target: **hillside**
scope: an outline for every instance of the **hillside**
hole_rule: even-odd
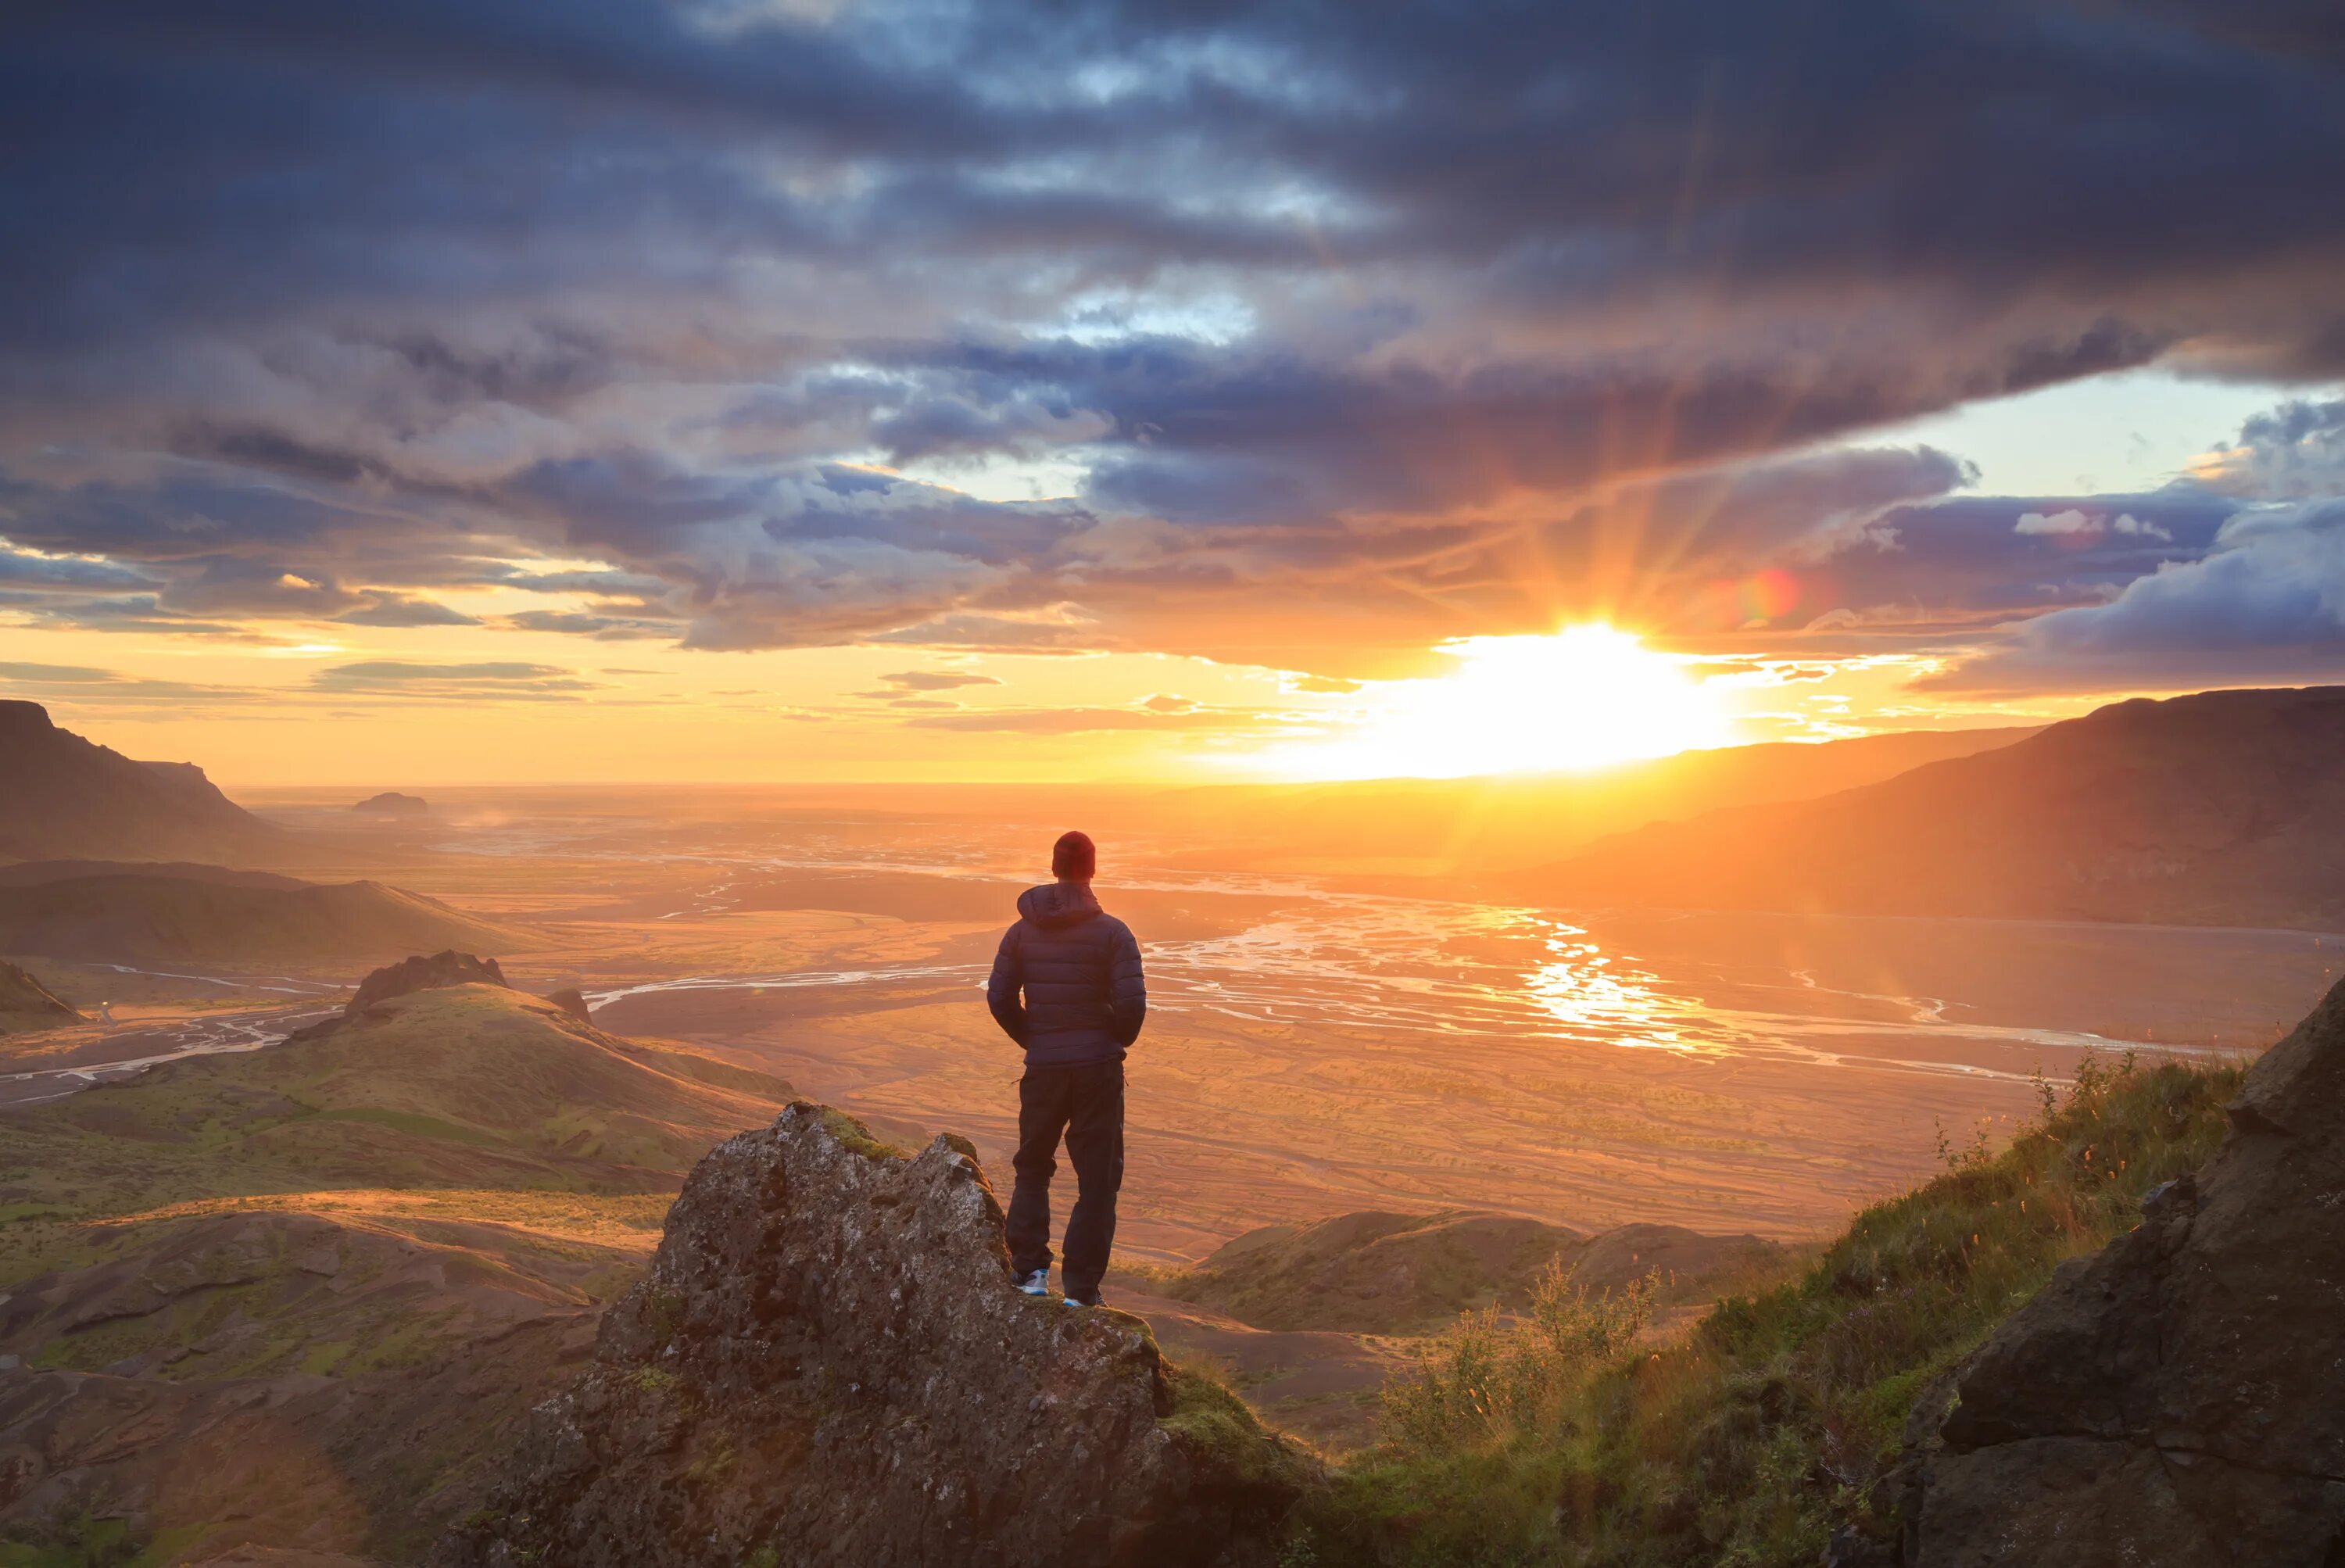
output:
[[[1151,1288],[1172,1299],[1208,1306],[1250,1327],[1265,1329],[1380,1335],[1425,1333],[1442,1328],[1460,1313],[1497,1304],[1518,1307],[1541,1272],[1555,1262],[1591,1289],[1609,1290],[1657,1273],[1674,1289],[1694,1290],[1727,1273],[1771,1266],[1782,1248],[1751,1236],[1710,1237],[1680,1227],[1637,1224],[1589,1235],[1518,1217],[1454,1211],[1425,1215],[1361,1212],[1304,1224],[1265,1227],[1234,1238],[1193,1268],[1152,1278]]]
[[[2084,919],[2163,923],[2337,929],[2345,925],[2345,687],[2231,692],[2116,704],[1992,752],[1924,766],[1889,780],[1812,801],[1731,809],[1617,837],[1581,855],[1509,880],[1514,895],[1560,904]]]
[[[0,960],[0,1034],[53,1027],[79,1020],[82,1014],[50,992],[36,978],[16,965]]]
[[[768,1121],[791,1096],[787,1084],[684,1050],[613,1036],[550,1003],[490,983],[383,996],[322,1037],[162,1064],[136,1078],[0,1115],[0,1366],[19,1359],[31,1371],[0,1376],[0,1450],[30,1442],[46,1455],[38,1484],[0,1496],[0,1542],[37,1540],[56,1506],[89,1488],[147,1499],[128,1525],[140,1539],[299,1543],[410,1562],[470,1493],[480,1468],[589,1342],[599,1305],[639,1272],[685,1169],[722,1135]]]
[[[261,873],[237,873],[204,866],[194,876],[125,871],[15,883],[0,873],[0,952],[112,962],[259,961],[275,962],[376,962],[416,950],[509,948],[527,940],[512,927],[474,918],[428,897],[370,881],[319,886]]]
[[[1480,1295],[1544,1257],[1528,1295],[1417,1341],[1355,1338],[1355,1388],[1388,1379],[1378,1442],[1325,1483],[1197,1371],[1167,1362],[1138,1319],[1028,1300],[1010,1288],[999,1212],[966,1145],[946,1136],[908,1157],[833,1111],[775,1104],[785,1086],[682,1051],[624,1041],[492,982],[395,991],[486,971],[450,955],[409,965],[332,1032],[248,1056],[202,1059],[1,1119],[1,1353],[29,1364],[0,1377],[0,1451],[38,1456],[0,1507],[0,1543],[48,1540],[73,1498],[127,1498],[115,1540],[210,1555],[246,1542],[412,1563],[553,1562],[721,1567],[821,1562],[841,1542],[878,1562],[1104,1560],[1107,1520],[1128,1521],[1134,1561],[1394,1568],[1466,1562],[1616,1568],[1717,1562],[1783,1568],[1877,1568],[2016,1562],[1996,1499],[2019,1498],[2038,1532],[2076,1529],[2072,1467],[2031,1488],[2027,1420],[2066,1418],[2032,1390],[2131,1387],[2124,1354],[2177,1302],[2183,1357],[2248,1357],[2268,1380],[2334,1365],[2334,1327],[2303,1271],[2333,1278],[2334,1227],[2322,1218],[2345,1054],[2345,984],[2256,1071],[2091,1062],[2005,1150],[1953,1153],[1942,1177],[1863,1213],[1806,1267],[1768,1259],[1688,1331],[1657,1341],[1639,1273],[1704,1238],[1635,1227],[1593,1238],[1494,1215],[1361,1216],[1251,1232],[1189,1281],[1265,1317],[1394,1297],[1412,1313]],[[2128,1522],[2248,1520],[2260,1542],[2328,1517],[2257,1501],[2302,1492],[2268,1431],[2247,1426],[2259,1471],[2210,1470],[2217,1491],[2131,1498],[2161,1471],[2103,1466],[2085,1503]],[[1318,1331],[1251,1330],[1222,1319],[1205,1336],[1259,1352],[1222,1357],[1257,1401]],[[647,1279],[640,1264],[686,1153],[726,1123],[754,1126],[695,1169]],[[2198,1248],[2254,1275],[2174,1268],[2154,1300],[2125,1271]],[[2239,1380],[2167,1358],[2160,1384],[2220,1402]],[[1974,1555],[1910,1554],[1897,1538],[1919,1516],[1949,1549],[1974,1530]],[[2146,1199],[2158,1233],[2089,1266],[2076,1260],[2139,1225]],[[2330,1389],[2313,1378],[2287,1409],[2333,1427]],[[1943,1420],[1955,1382],[1992,1421]],[[2153,1432],[2173,1454],[2238,1433]],[[635,1282],[595,1332],[596,1304]]]
[[[9,762],[0,772],[0,857],[25,860],[72,858],[215,860],[269,850],[281,840],[279,831],[233,804],[193,764],[138,762],[55,726],[43,708],[33,702],[0,700],[0,752]]]
[[[1756,1568],[1903,1568],[2165,1562],[2065,1548],[2104,1540],[2101,1523],[2074,1516],[2062,1532],[2015,1536],[2011,1514],[1978,1512],[1910,1553],[1900,1547],[1913,1465],[1906,1441],[1934,1433],[1954,1380],[1995,1327],[2097,1247],[2136,1229],[2149,1195],[2200,1166],[2222,1142],[2238,1070],[2089,1064],[2069,1093],[1999,1151],[1956,1152],[1937,1179],[1864,1210],[1805,1268],[1780,1284],[1729,1294],[1689,1332],[1657,1349],[1637,1333],[1637,1319],[1568,1299],[1514,1326],[1471,1319],[1432,1345],[1386,1396],[1384,1443],[1351,1464],[1294,1520],[1296,1555],[1332,1568],[1445,1568],[1462,1562],[1542,1568],[1664,1568],[1724,1563]],[[2297,1313],[2287,1349],[2299,1363],[2335,1363],[2334,1320],[2311,1328]],[[2151,1335],[2157,1307],[2137,1296],[2116,1300],[2112,1315]],[[2091,1337],[2070,1334],[2062,1348],[2080,1368],[2095,1354]],[[2187,1559],[2320,1564],[2317,1556]],[[2056,1491],[2079,1475],[2065,1460],[2046,1481]],[[2320,1010],[2345,1019],[2345,985]],[[2278,1271],[2313,1278],[2293,1259],[2274,1259]]]
[[[135,876],[237,887],[297,889],[310,885],[297,878],[268,871],[242,870],[188,861],[153,862],[76,859],[25,861],[0,865],[0,887],[17,887],[103,876]]]
[[[1883,780],[1926,764],[2005,748],[2035,731],[2007,728],[1898,733],[1819,743],[1771,743],[1692,751],[1580,772],[1439,779],[1393,779],[1294,785],[1213,786],[1151,798],[1143,827],[1207,833],[1219,856],[1232,839],[1260,846],[1266,866],[1296,869],[1381,869],[1482,875],[1538,864],[1609,835],[1731,805],[1806,799]]]

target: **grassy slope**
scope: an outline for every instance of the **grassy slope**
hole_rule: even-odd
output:
[[[684,1051],[613,1037],[532,996],[484,984],[416,993],[322,1039],[172,1064],[135,1080],[0,1115],[0,1345],[36,1367],[92,1370],[126,1362],[122,1455],[106,1485],[155,1492],[154,1529],[133,1541],[85,1541],[120,1563],[157,1563],[195,1541],[310,1539],[394,1562],[417,1558],[511,1420],[558,1378],[590,1311],[638,1271],[685,1171],[717,1139],[769,1119],[792,1093],[784,1082]],[[12,1518],[0,1525],[0,1568],[77,1561],[69,1521]],[[206,1410],[309,1479],[239,1473],[214,1427],[173,1426],[182,1410]],[[266,1418],[240,1413],[250,1386],[217,1380],[324,1374]],[[202,1448],[205,1464],[179,1464],[182,1447]]]
[[[2004,1153],[1949,1152],[1947,1173],[1912,1193],[1864,1211],[1802,1277],[1757,1294],[1722,1301],[1684,1342],[1607,1365],[1539,1417],[1429,1451],[1386,1447],[1349,1469],[1305,1517],[1294,1556],[1322,1564],[1813,1564],[1833,1522],[1877,1528],[1867,1495],[1896,1455],[1900,1429],[1918,1395],[2043,1286],[2056,1264],[2132,1227],[2148,1189],[2202,1163],[2219,1141],[2238,1071],[2121,1067],[2086,1073],[2066,1104],[2052,1106]]]
[[[400,998],[387,1018],[257,1053],[193,1058],[46,1105],[0,1115],[0,1289],[11,1280],[84,1260],[97,1242],[90,1224],[232,1199],[362,1192],[478,1194],[490,1210],[520,1199],[491,1195],[559,1194],[613,1200],[677,1191],[683,1172],[718,1138],[768,1119],[792,1095],[787,1084],[688,1053],[613,1037],[535,998],[490,986],[464,986]]]

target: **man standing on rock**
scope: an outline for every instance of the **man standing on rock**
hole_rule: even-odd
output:
[[[1123,1057],[1142,1029],[1146,1011],[1142,962],[1134,937],[1123,921],[1105,913],[1091,891],[1097,850],[1088,835],[1071,830],[1056,840],[1052,854],[1053,882],[1030,888],[1016,901],[1020,918],[1000,942],[988,986],[988,1007],[1004,1032],[1024,1050],[1014,1187],[1006,1234],[1020,1289],[1031,1297],[1047,1294],[1051,1250],[1050,1186],[1062,1135],[1075,1171],[1078,1195],[1066,1227],[1061,1278],[1067,1306],[1098,1306],[1113,1237],[1123,1165]]]

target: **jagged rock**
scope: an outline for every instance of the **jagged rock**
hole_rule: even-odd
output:
[[[544,999],[583,1022],[591,1022],[591,1011],[581,991],[574,986],[551,992]]]
[[[418,955],[375,970],[366,976],[340,1014],[290,1033],[288,1042],[307,1042],[326,1038],[391,1000],[423,991],[476,983],[510,988],[496,961],[450,950],[428,957]]]
[[[2197,1176],[2151,1194],[2143,1226],[2091,1257],[2065,1263],[2041,1294],[2005,1323],[1962,1371],[1956,1402],[1911,1503],[1908,1561],[1915,1568],[2061,1563],[2066,1568],[2195,1568],[2216,1563],[2320,1568],[2345,1560],[2345,983],[2340,983],[2304,1022],[2249,1070],[2224,1145]]]
[[[801,1101],[767,1126],[727,1140],[699,1164],[674,1208],[649,1276],[605,1317],[593,1369],[570,1391],[539,1408],[504,1483],[440,1545],[438,1568],[507,1568],[532,1562],[581,1568],[736,1568],[736,1564],[1269,1564],[1276,1525],[1315,1470],[1290,1443],[1266,1436],[1230,1395],[1167,1367],[1138,1319],[1020,1296],[1010,1283],[1000,1208],[967,1143],[943,1136],[909,1159],[874,1143],[858,1123]]]
[[[345,1009],[345,1018],[355,1018],[375,1005],[396,997],[427,990],[472,983],[489,983],[502,987],[508,985],[496,961],[450,950],[428,957],[414,956],[369,973]]]

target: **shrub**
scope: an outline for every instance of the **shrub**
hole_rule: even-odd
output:
[[[1916,1400],[2043,1285],[2061,1259],[2098,1247],[2138,1223],[2140,1200],[2155,1186],[2201,1165],[2219,1142],[2240,1072],[2126,1058],[2082,1063],[2071,1085],[2001,1150],[1946,1143],[1944,1173],[1912,1192],[1865,1210],[1796,1278],[1720,1301],[1691,1332],[1660,1349],[1637,1348],[1651,1309],[1650,1296],[1589,1299],[1552,1278],[1519,1319],[1470,1313],[1396,1383],[1385,1409],[1385,1441],[1307,1506],[1302,1525],[1321,1564],[1463,1564],[1637,1568],[1697,1563],[1751,1568],[1810,1568],[1835,1524],[1884,1534],[1869,1500],[1898,1451],[1900,1429]]]

